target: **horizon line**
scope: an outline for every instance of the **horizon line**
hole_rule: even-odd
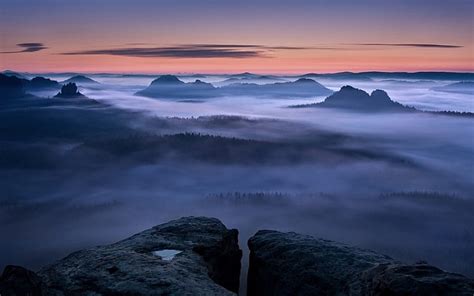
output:
[[[6,69],[7,68],[0,70],[0,73],[7,72],[14,72],[20,74],[83,74],[98,75],[102,74],[125,75],[167,75],[165,74],[177,75],[232,75],[248,73],[248,74],[263,75],[283,75],[294,76],[312,74],[322,75],[348,73],[353,74],[376,73],[451,73],[474,74],[474,69],[470,70],[417,70],[413,71],[397,70],[390,71],[380,70],[349,71],[321,72],[316,71],[304,72],[262,72],[240,71],[218,72],[175,72],[171,71],[165,72],[138,72],[134,71],[130,72],[110,71],[112,72],[102,71],[50,71],[31,71],[13,70],[12,68]]]

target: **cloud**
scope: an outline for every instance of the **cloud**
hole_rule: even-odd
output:
[[[318,49],[320,48],[308,47],[284,46],[267,46],[255,44],[182,44],[182,45],[159,47],[132,47],[86,50],[61,53],[64,55],[109,55],[135,57],[162,57],[185,58],[243,58],[266,57],[270,57],[268,54],[274,51],[283,50],[299,50]],[[136,43],[131,45],[146,45]]]
[[[329,50],[331,51],[340,50],[344,51],[365,50],[359,46],[368,47],[384,46],[401,47],[438,48],[458,48],[463,47],[458,45],[436,44],[408,43],[367,43],[313,46],[271,46],[255,44],[209,44],[205,43],[193,44],[185,44],[170,46],[152,46],[146,43],[129,43],[124,47],[120,47],[101,49],[95,49],[60,53],[63,55],[108,55],[134,57],[153,58],[165,57],[166,58],[239,58],[272,57],[272,53],[279,51],[290,50]]]
[[[231,45],[227,44],[223,45],[215,44],[195,44],[193,45],[183,45],[164,47],[137,47],[115,48],[79,51],[63,53],[65,55],[110,55],[136,57],[163,57],[186,58],[242,58],[265,57],[265,51],[261,46],[247,45]]]
[[[369,46],[379,46],[400,47],[408,47],[427,48],[460,48],[464,47],[459,45],[443,44],[433,44],[427,43],[429,44],[423,43],[361,43],[357,44],[352,45]]]
[[[42,43],[36,43],[33,42],[29,43],[20,43],[16,45],[19,47],[24,49],[16,51],[2,52],[3,53],[18,53],[35,52],[40,51],[48,48]]]

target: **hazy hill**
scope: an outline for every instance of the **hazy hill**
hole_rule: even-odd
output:
[[[305,78],[301,78],[293,82],[281,82],[259,85],[261,84],[236,83],[226,86],[221,87],[222,92],[227,95],[245,95],[268,96],[304,97],[309,97],[329,95],[333,92],[314,80]]]
[[[450,84],[444,86],[436,87],[432,88],[432,90],[444,92],[455,93],[470,94],[474,94],[474,81],[461,81],[463,82],[459,82]]]
[[[299,76],[301,78],[326,79],[341,80],[359,81],[362,82],[367,82],[374,81],[369,76],[362,73],[342,72],[338,72],[340,73],[327,73],[323,74],[313,73],[309,73]]]
[[[36,90],[55,89],[59,89],[61,86],[57,81],[42,77],[37,76],[39,77],[35,77],[28,82],[30,83],[27,83],[27,89],[30,90]]]
[[[0,92],[1,98],[15,98],[25,96],[25,80],[19,78],[15,76],[9,76],[2,74],[0,74]]]
[[[308,73],[298,77],[323,78],[341,80],[346,80],[361,81],[359,80],[369,81],[375,79],[397,79],[432,80],[463,81],[461,80],[474,80],[474,73],[458,72],[385,72],[372,71],[368,72],[356,72],[358,73],[350,72],[326,73]]]
[[[278,82],[283,82],[287,80],[277,76],[259,75],[260,76],[255,75],[251,75],[253,76],[235,77],[231,77],[222,81],[216,83],[217,86],[225,86],[236,83],[245,83],[264,84],[268,84]]]
[[[246,79],[251,78],[256,78],[261,75],[251,73],[249,72],[242,72],[244,73],[233,74],[229,76],[232,78],[242,79],[248,78]]]
[[[1,73],[2,74],[8,76],[13,76],[18,78],[25,79],[25,76],[17,72],[9,70],[6,70]]]
[[[266,84],[242,83],[236,83],[216,88],[212,84],[197,80],[188,84],[180,80],[176,76],[170,75],[164,75],[151,82],[150,86],[143,90],[136,93],[138,95],[157,98],[180,98],[184,99],[201,98],[230,95],[228,96],[240,96],[244,95],[251,96],[275,96],[298,97],[310,97],[328,95],[333,92],[314,80],[303,78],[293,82],[282,82]]]
[[[196,80],[195,82],[187,83],[183,82],[173,75],[163,75],[158,78],[152,81],[150,85],[145,89],[136,93],[138,95],[149,97],[158,98],[172,98],[189,99],[198,98],[211,97],[216,95],[215,88],[212,84],[204,82],[200,80]]]
[[[90,78],[83,75],[76,75],[62,82],[63,84],[72,83],[80,84],[84,85],[91,84],[98,84],[100,83]]]
[[[370,95],[365,91],[349,86],[344,86],[338,91],[326,98],[323,102],[305,105],[294,106],[297,107],[308,107],[331,108],[343,109],[355,111],[368,112],[408,112],[415,111],[415,109],[405,106],[391,100],[391,99],[385,91],[381,90],[375,90]]]

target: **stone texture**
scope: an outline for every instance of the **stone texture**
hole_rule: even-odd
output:
[[[333,242],[294,233],[284,233],[273,231],[264,230],[259,232],[248,241],[250,252],[250,263],[248,277],[248,295],[349,295],[353,296],[360,295],[402,295],[406,296],[417,295],[467,295],[472,296],[474,292],[474,281],[458,274],[448,273],[424,263],[409,265],[404,265],[386,256],[367,250],[351,247]]]
[[[76,252],[53,264],[42,269],[38,274],[49,289],[47,295],[235,295],[239,286],[240,264],[242,253],[238,246],[238,230],[228,230],[218,219],[201,217],[186,217],[156,226],[124,240],[110,245],[97,247]],[[167,249],[183,251],[169,261],[164,260],[151,252]]]

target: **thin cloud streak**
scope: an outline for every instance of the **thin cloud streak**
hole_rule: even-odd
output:
[[[42,43],[31,42],[29,43],[23,43],[15,44],[19,47],[24,49],[22,50],[14,51],[0,52],[4,54],[17,53],[24,53],[37,52],[49,48]]]
[[[360,43],[358,44],[353,44],[351,45],[366,46],[377,46],[398,47],[407,47],[428,48],[442,48],[446,49],[455,48],[460,48],[464,47],[460,45],[442,44],[435,44],[415,43]]]
[[[342,48],[332,47],[311,47],[289,46],[269,46],[254,44],[185,44],[181,45],[164,47],[137,47],[117,48],[89,50],[61,53],[63,55],[109,55],[135,57],[155,58],[159,57],[186,58],[253,58],[257,57],[262,58],[268,58],[270,53],[281,50],[346,50]]]

